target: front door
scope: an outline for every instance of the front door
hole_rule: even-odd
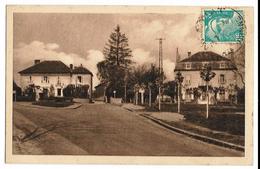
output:
[[[43,98],[48,98],[48,89],[44,88],[43,91]]]
[[[57,96],[61,96],[61,89],[57,89]]]

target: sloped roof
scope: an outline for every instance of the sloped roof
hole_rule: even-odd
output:
[[[86,68],[82,66],[78,66],[80,67],[74,67],[73,72],[71,73],[76,74],[88,74],[93,75],[92,72],[91,72]]]
[[[44,73],[48,74],[52,73],[56,74],[69,73],[71,72],[69,67],[64,64],[63,62],[59,61],[43,61],[37,64],[34,64],[34,65],[19,72],[21,74],[31,74]]]
[[[179,62],[202,62],[206,61],[204,62],[217,61],[230,61],[229,59],[222,56],[216,53],[209,51],[200,51],[202,52],[198,52],[189,57],[182,60]]]

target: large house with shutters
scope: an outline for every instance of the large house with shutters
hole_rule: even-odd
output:
[[[175,73],[180,72],[184,78],[183,80],[181,93],[182,99],[187,102],[195,101],[202,104],[206,102],[206,93],[205,91],[206,87],[206,83],[200,76],[200,71],[208,65],[212,68],[212,71],[216,74],[214,78],[209,82],[210,98],[210,103],[213,104],[217,102],[229,102],[233,98],[234,98],[236,94],[236,89],[235,91],[237,80],[235,70],[237,70],[236,66],[232,63],[230,59],[213,52],[209,51],[201,51],[203,52],[198,52],[192,55],[188,51],[188,57],[182,60],[177,60],[176,66],[174,70]]]
[[[88,85],[89,89],[88,93],[91,98],[92,90],[92,80],[93,74],[86,68],[81,65],[73,67],[72,63],[68,66],[61,61],[49,60],[43,61],[35,60],[33,65],[19,72],[20,76],[20,86],[23,92],[29,85],[33,85],[37,88],[36,92],[36,96],[39,93],[43,93],[49,95],[51,88],[52,88],[55,97],[63,97],[63,89],[68,85],[72,84],[78,86]]]

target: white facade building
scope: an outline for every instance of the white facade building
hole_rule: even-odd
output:
[[[210,103],[212,104],[216,101],[221,101],[223,102],[230,101],[230,96],[236,95],[235,90],[237,83],[237,79],[236,75],[235,70],[237,70],[236,66],[231,62],[231,60],[213,52],[206,51],[202,52],[199,52],[192,55],[188,52],[188,57],[178,62],[177,63],[174,71],[175,73],[180,72],[184,78],[183,80],[181,94],[182,92],[182,99],[188,102],[196,100],[199,103],[206,103],[206,93],[202,91],[205,89],[206,83],[200,76],[200,72],[207,64],[211,67],[213,72],[215,73],[215,77],[209,82],[210,90]],[[200,97],[195,99],[196,92],[200,92]],[[196,90],[200,88],[202,90]]]
[[[63,89],[68,85],[72,84],[76,86],[83,85],[89,85],[89,92],[88,90],[89,97],[91,97],[92,91],[92,80],[93,74],[86,68],[81,65],[75,68],[71,63],[70,68],[61,61],[44,61],[40,62],[40,60],[35,60],[34,65],[19,72],[20,74],[20,85],[23,92],[30,84],[36,86],[36,100],[38,93],[44,93],[49,95],[51,90],[53,90],[54,96],[59,97],[63,97]]]

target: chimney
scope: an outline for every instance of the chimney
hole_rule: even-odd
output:
[[[40,60],[38,59],[36,60],[34,60],[34,64],[36,64],[40,63]]]
[[[70,64],[70,68],[72,71],[73,67],[73,64]]]
[[[180,60],[180,55],[177,47],[176,52],[176,62],[177,64]]]
[[[191,52],[189,50],[188,55],[189,58],[191,56]]]

